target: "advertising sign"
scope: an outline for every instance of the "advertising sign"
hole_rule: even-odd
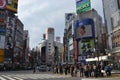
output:
[[[0,0],[0,9],[4,8],[6,4],[6,0]]]
[[[17,12],[18,2],[18,0],[0,0],[0,9],[7,9],[14,12]]]
[[[73,20],[75,16],[75,13],[65,13],[65,20],[68,21]]]
[[[5,41],[5,36],[1,35],[0,36],[0,49],[4,49]]]
[[[12,18],[8,17],[7,20],[8,22],[6,28],[7,26],[6,37],[6,43],[5,48],[9,50],[13,48],[13,44],[14,34],[14,29],[15,25],[14,27],[15,23],[14,24],[15,20]]]
[[[5,8],[14,12],[17,12],[18,2],[18,0],[7,0],[7,4],[6,4]]]
[[[92,19],[85,19],[83,20],[79,20],[75,21],[74,25],[75,27],[75,38],[78,39],[90,38],[94,37],[94,24]]]
[[[0,11],[0,24],[4,24],[5,22],[5,18],[6,14],[5,11]]]
[[[78,54],[86,55],[93,52],[94,46],[94,41],[91,39],[83,39],[85,40],[81,40],[79,43],[79,51],[80,53]]]
[[[84,12],[89,11],[91,8],[90,0],[76,0],[76,11],[78,14]]]
[[[2,49],[0,49],[0,63],[3,63],[4,59],[4,50]]]

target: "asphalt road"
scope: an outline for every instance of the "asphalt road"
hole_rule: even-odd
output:
[[[63,74],[63,75],[58,74],[54,74],[50,72],[40,72],[32,73],[34,72],[30,70],[26,70],[24,71],[8,71],[0,72],[0,80],[120,80],[120,78],[84,78],[76,77],[72,77],[69,75],[67,75],[67,76]]]

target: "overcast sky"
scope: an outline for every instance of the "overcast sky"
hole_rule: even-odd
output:
[[[19,19],[23,22],[24,26],[24,29],[29,30],[30,42],[30,48],[34,48],[33,47],[37,46],[37,44],[41,41],[42,37],[42,36],[45,32],[45,30],[47,27],[51,27],[55,28],[55,36],[59,36],[61,37],[61,41],[62,43],[63,32],[64,34],[65,20],[65,13],[70,13],[75,12],[76,8],[75,4],[75,0],[19,0],[18,7],[18,15]],[[101,0],[93,0],[91,1],[92,3],[92,7],[96,9],[101,16],[103,16],[102,9],[102,5],[101,7],[102,3]]]

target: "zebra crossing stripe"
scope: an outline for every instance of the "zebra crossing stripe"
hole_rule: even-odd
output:
[[[15,80],[15,79],[8,76],[2,75],[2,77],[4,77],[10,80]]]
[[[7,80],[5,78],[1,77],[0,76],[0,80]]]
[[[18,77],[13,77],[16,79],[21,80],[25,80]]]

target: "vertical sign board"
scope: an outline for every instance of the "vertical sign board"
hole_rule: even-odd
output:
[[[1,35],[0,36],[0,49],[4,49],[5,43],[5,36]]]
[[[91,9],[91,5],[90,0],[76,0],[76,10],[77,14],[88,11]]]
[[[4,50],[2,49],[0,49],[0,63],[3,63],[4,61]]]
[[[67,29],[71,26],[72,28],[72,24],[70,24],[71,21],[75,19],[75,13],[65,13],[65,28]]]
[[[78,58],[78,51],[77,42],[78,41],[74,40],[74,45],[73,43],[74,47],[74,59],[77,60]]]
[[[15,18],[8,17],[7,19],[7,23],[8,21],[6,28],[7,26],[6,37],[6,43],[5,48],[8,50],[13,49],[14,37],[14,32],[15,22]]]

